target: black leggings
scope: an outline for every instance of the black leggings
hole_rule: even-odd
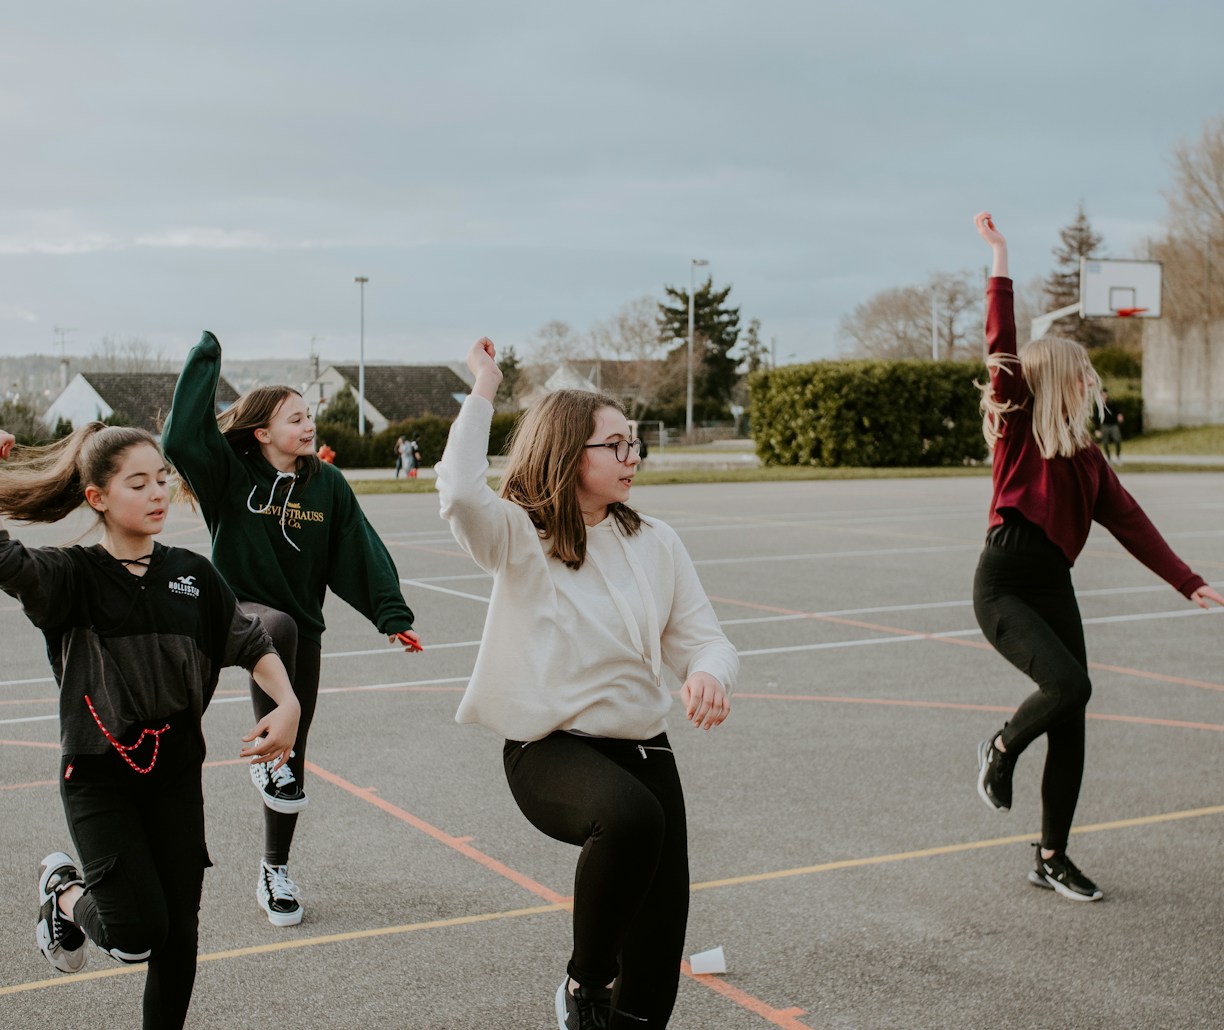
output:
[[[287,763],[298,782],[304,786],[305,755],[309,731],[317,703],[322,649],[318,643],[301,637],[296,623],[289,615],[258,603],[242,602],[241,607],[244,613],[257,615],[269,634],[285,666],[301,711],[294,753]],[[298,815],[275,812],[264,805],[264,825],[265,829],[264,860],[270,865],[287,865]],[[277,706],[252,678],[249,684],[252,701],[257,721],[273,710]]]
[[[73,920],[98,946],[122,962],[149,961],[143,1001],[143,1030],[166,1030],[184,1025],[194,984],[197,961],[198,915],[205,867],[211,865],[205,843],[201,776],[203,749],[196,720],[186,713],[170,720],[171,729],[162,735],[155,765],[147,774],[137,773],[113,750],[101,755],[76,756],[62,759],[60,785],[65,813],[84,876],[85,892],[75,904]],[[153,755],[153,745],[147,738],[132,758],[143,767]]]
[[[615,980],[613,1007],[648,1021],[634,1026],[657,1028],[665,1027],[676,999],[689,901],[689,878],[684,800],[675,761],[665,734],[641,742],[555,733],[532,743],[505,742],[504,760],[509,786],[520,809],[535,827],[557,840],[582,847],[575,878],[573,917],[574,946],[567,973],[580,985],[599,988]]]
[[[974,612],[986,638],[1004,658],[1036,682],[1038,689],[1024,700],[1002,732],[1005,751],[1017,757],[1041,734],[1047,735],[1047,754],[1042,783],[1042,847],[1056,851],[1065,850],[1080,790],[1085,756],[1085,711],[1091,692],[1082,622],[1065,557],[1036,526],[1011,517],[1005,525],[992,530],[978,564],[974,584]]]

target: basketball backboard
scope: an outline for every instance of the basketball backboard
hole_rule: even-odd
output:
[[[1080,271],[1080,313],[1083,318],[1124,317],[1161,318],[1162,265],[1158,262],[1133,260],[1102,260],[1081,258]]]

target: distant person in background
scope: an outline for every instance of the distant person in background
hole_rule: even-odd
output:
[[[394,447],[394,460],[395,478],[398,479],[401,470],[404,464],[405,437],[401,435],[396,439]]]
[[[1121,464],[1122,458],[1122,435],[1120,426],[1124,419],[1123,414],[1110,406],[1108,390],[1101,388],[1102,410],[1096,435],[1101,442],[1103,450],[1108,460]],[[1110,444],[1115,447],[1116,459],[1110,456]]]
[[[1037,685],[1004,726],[978,745],[978,794],[989,807],[1003,811],[1011,809],[1013,768],[1023,752],[1042,735],[1047,743],[1041,790],[1042,830],[1028,881],[1073,901],[1098,901],[1104,892],[1066,856],[1068,839],[1080,791],[1085,759],[1086,707],[1092,692],[1082,621],[1070,573],[1095,521],[1105,527],[1128,551],[1187,598],[1205,609],[1212,603],[1224,606],[1224,599],[1174,553],[1091,441],[1091,410],[1099,407],[1099,381],[1085,348],[1071,340],[1048,336],[1029,343],[1018,353],[1006,240],[985,211],[976,216],[977,230],[993,251],[993,269],[986,289],[987,382],[982,388],[983,434],[992,454],[993,491],[986,542],[975,573],[973,596],[975,615],[987,642]]]
[[[407,471],[407,476],[411,478],[417,478],[421,457],[420,448],[418,442],[418,434],[414,433],[411,438],[404,446],[404,465]]]

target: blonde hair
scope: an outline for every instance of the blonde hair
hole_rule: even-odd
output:
[[[1010,355],[991,355],[987,360],[988,373],[1016,374],[1017,366],[1030,395],[1028,402],[1018,405],[995,397],[991,382],[977,384],[982,394],[980,407],[983,417],[983,435],[991,451],[1000,436],[1008,414],[1026,407],[1031,409],[1032,432],[1042,458],[1068,457],[1093,444],[1090,420],[1095,410],[1099,418],[1104,414],[1100,380],[1085,348],[1076,341],[1060,337],[1047,336],[1031,342],[1020,350],[1018,358]]]
[[[48,446],[23,448],[0,466],[0,515],[24,522],[53,523],[67,517],[85,501],[85,488],[90,485],[104,490],[119,469],[124,455],[133,447],[146,444],[161,452],[154,436],[145,430],[131,427],[108,426],[98,421],[92,421],[75,430],[65,438]],[[104,513],[98,512],[99,519],[104,521]]]
[[[543,538],[551,541],[550,555],[576,571],[583,565],[586,554],[586,528],[576,492],[586,443],[595,428],[597,411],[608,407],[625,414],[620,402],[608,395],[574,390],[560,390],[548,395],[524,415],[512,433],[508,463],[499,494],[523,508]],[[628,536],[640,530],[641,518],[634,510],[619,502],[608,505],[608,512]]]

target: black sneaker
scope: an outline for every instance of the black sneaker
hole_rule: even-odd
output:
[[[271,866],[262,860],[257,885],[257,899],[272,924],[281,927],[296,925],[302,921],[303,909],[299,900],[299,887],[288,877],[287,866]]]
[[[293,814],[305,808],[308,803],[307,796],[287,763],[273,770],[273,762],[251,764],[250,769],[251,780],[259,792],[264,803],[271,810],[284,814]]]
[[[1059,852],[1048,858],[1043,858],[1039,844],[1037,848],[1035,869],[1028,873],[1029,882],[1044,889],[1052,889],[1064,897],[1074,901],[1089,902],[1101,900],[1103,893],[1095,884],[1080,871],[1064,852]]]
[[[61,851],[47,856],[41,862],[38,886],[40,906],[35,935],[38,948],[54,969],[66,973],[77,973],[84,967],[87,957],[85,935],[81,929],[61,914],[58,904],[58,895],[74,885],[84,885],[83,878],[70,857]]]
[[[556,1013],[559,1030],[607,1030],[611,1011],[611,990],[604,988],[589,988],[579,985],[572,995],[568,990],[569,978],[565,977],[556,993]]]
[[[1014,758],[1011,754],[999,751],[994,742],[1003,731],[999,731],[978,745],[978,792],[984,803],[997,810],[1006,811],[1010,809],[1012,798],[1012,776],[1014,768]]]

